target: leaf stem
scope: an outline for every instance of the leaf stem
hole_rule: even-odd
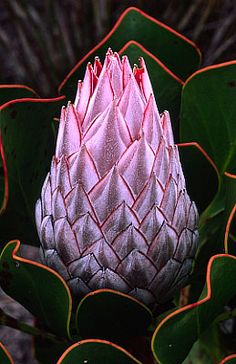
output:
[[[236,309],[234,309],[231,311],[232,310],[223,313],[218,316],[215,320],[214,322],[217,323],[219,323],[226,320],[230,319],[234,317],[236,317]]]
[[[1,309],[0,310],[0,325],[2,325],[10,327],[18,330],[36,337],[40,337],[40,338],[49,340],[55,343],[66,343],[68,339],[62,338],[60,338],[53,334],[33,326],[31,326],[22,321],[18,320],[11,316],[7,314]]]

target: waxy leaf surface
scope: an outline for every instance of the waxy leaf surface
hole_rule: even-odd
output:
[[[0,84],[0,106],[7,102],[12,100],[30,97],[30,98],[34,97],[38,97],[38,96],[35,91],[28,87],[23,85]]]
[[[225,212],[224,216],[226,229],[225,232],[225,239],[224,244],[225,252],[236,256],[236,245],[235,241],[236,233],[236,226],[235,222],[236,222],[235,218],[236,210],[236,175],[231,174],[229,173],[225,173],[224,177],[225,193],[226,198],[225,199]]]
[[[212,255],[223,252],[224,231],[227,219],[231,210],[232,206],[236,201],[235,198],[229,205],[226,201],[226,195],[227,187],[225,183],[224,171],[234,173],[236,164],[236,126],[235,122],[236,116],[236,62],[233,61],[222,64],[208,67],[197,72],[188,79],[183,88],[181,109],[180,133],[182,142],[197,142],[209,156],[215,165],[218,171],[219,184],[217,193],[211,203],[201,216],[200,223],[200,246],[195,267],[198,275],[203,274],[208,260]],[[207,178],[207,173],[204,173],[198,180]],[[198,281],[203,283],[202,277],[198,276]],[[210,185],[207,189],[211,189]]]
[[[26,243],[37,244],[38,240],[35,227],[34,218],[34,206],[39,194],[46,174],[49,168],[54,149],[55,134],[53,130],[53,118],[57,116],[63,103],[64,97],[53,99],[30,99],[14,100],[3,105],[0,109],[0,126],[2,139],[2,143],[7,170],[9,191],[9,197],[6,210],[0,220],[1,237],[4,243],[13,238],[23,239]]]
[[[153,351],[157,360],[162,364],[181,364],[189,352],[193,344],[223,310],[225,305],[236,293],[236,287],[232,283],[236,274],[236,257],[229,255],[223,254],[213,256],[210,260],[208,264],[206,283],[205,287],[199,299],[199,301],[184,307],[173,312],[162,321],[158,326],[153,336],[152,343]]]
[[[1,254],[0,259],[0,284],[4,292],[20,303],[34,315],[48,329],[60,336],[65,337],[69,336],[69,325],[71,310],[71,299],[69,291],[65,283],[59,275],[50,269],[40,264],[23,258],[16,255],[20,244],[18,241],[11,241],[6,245]]]
[[[73,345],[69,348],[65,352],[58,361],[57,364],[72,364],[85,363],[83,364],[90,363],[103,364],[107,363],[112,364],[143,364],[136,359],[130,354],[125,350],[114,344],[110,342],[101,340],[85,340],[80,342]]]
[[[128,337],[146,335],[148,327],[152,321],[152,315],[150,310],[143,304],[129,296],[120,292],[107,289],[101,289],[87,294],[80,303],[77,310],[77,327],[79,335],[83,338],[96,338],[112,340],[123,340]]]
[[[145,49],[142,45],[134,41],[130,41],[118,52],[122,55],[128,55],[129,59],[131,65],[137,63],[139,58],[144,57],[146,65],[151,78],[152,85],[155,96],[156,101],[159,109],[159,112],[163,112],[164,110],[168,110],[170,114],[172,122],[172,126],[176,135],[178,131],[178,122],[180,107],[180,102],[182,86],[183,82],[174,74],[164,66],[162,62],[152,54]]]
[[[37,97],[37,95],[34,91],[28,87],[23,85],[8,85],[3,84],[1,85],[0,86],[0,106],[7,102],[11,100],[23,98],[28,97]],[[1,148],[0,172],[0,199],[1,209],[0,207],[1,214],[5,209],[8,197],[8,192],[6,189],[6,174],[4,170],[5,167],[4,164],[3,156],[2,151],[3,148]]]
[[[232,354],[228,356],[222,360],[219,364],[227,364],[225,363],[230,364],[236,364],[236,354]]]
[[[185,79],[195,70],[197,69],[200,61],[200,52],[194,44],[176,32],[153,18],[144,13],[140,10],[135,8],[128,8],[121,16],[109,34],[81,60],[69,74],[60,86],[61,93],[65,94],[70,98],[74,96],[75,91],[75,87],[79,78],[83,76],[87,62],[92,61],[96,55],[103,59],[106,52],[109,47],[116,51],[120,50],[128,41],[133,40],[141,44],[150,52],[159,59],[180,78]]]
[[[178,145],[182,165],[187,187],[188,192],[190,195],[192,200],[194,200],[197,206],[199,212],[204,211],[214,197],[217,191],[218,187],[218,175],[214,165],[205,152],[197,143],[184,143]],[[204,176],[204,178],[199,178],[199,176]]]
[[[188,79],[183,88],[181,112],[181,142],[198,142],[215,163],[221,175],[226,171],[233,173],[236,171],[236,72],[236,61],[232,61],[224,64],[208,67],[197,72]]]

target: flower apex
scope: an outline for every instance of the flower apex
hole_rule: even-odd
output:
[[[106,53],[106,56],[110,56],[113,55],[113,51],[112,51],[111,47],[109,47]]]

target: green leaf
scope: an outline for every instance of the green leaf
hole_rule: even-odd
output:
[[[205,210],[210,203],[214,197],[217,191],[218,187],[218,175],[214,165],[207,154],[205,152],[197,143],[184,143],[178,145],[182,165],[184,174],[186,181],[186,185],[188,193],[193,201],[194,200],[198,209],[199,213]],[[199,178],[199,176],[203,176],[205,178]]]
[[[202,279],[205,273],[206,265],[210,256],[224,251],[223,240],[224,242],[224,231],[229,213],[226,201],[227,186],[224,174],[226,170],[233,173],[236,165],[236,105],[235,101],[236,93],[236,62],[232,61],[224,64],[208,67],[197,72],[188,79],[183,88],[181,108],[181,118],[180,127],[181,141],[186,142],[197,142],[209,156],[215,165],[218,172],[219,181],[217,194],[211,203],[201,216],[200,223],[200,246],[195,267],[195,272],[197,272],[197,280],[201,287],[203,283]],[[203,178],[197,177],[198,182]],[[231,204],[236,202],[236,200],[232,200]],[[206,188],[211,190],[211,185]],[[204,179],[207,177],[204,172]]]
[[[236,257],[236,243],[235,245],[236,233],[235,215],[236,207],[236,175],[225,173],[224,177],[225,185],[225,193],[226,197],[225,202],[225,214],[224,214],[226,230],[225,233],[225,250],[228,254],[229,251],[231,255],[235,255]]]
[[[204,284],[204,280],[207,263],[210,257],[215,254],[229,251],[231,255],[236,255],[236,248],[235,244],[236,232],[236,224],[232,222],[230,229],[230,235],[226,237],[226,230],[229,223],[229,217],[232,221],[233,216],[230,217],[231,213],[235,214],[233,210],[236,203],[236,176],[225,172],[221,179],[221,186],[215,198],[205,212],[201,215],[200,234],[200,245],[197,253],[195,267],[193,277],[194,275],[194,282],[192,282],[191,290],[194,298],[198,297]],[[194,295],[192,291],[196,291]]]
[[[233,173],[236,172],[236,101],[236,61],[232,61],[224,64],[208,67],[197,72],[188,79],[183,88],[181,112],[181,136],[183,142],[198,142],[214,162],[221,176],[226,171]]]
[[[230,364],[236,364],[236,354],[232,354],[228,356],[222,360],[219,364],[227,364],[225,363]]]
[[[143,364],[136,359],[124,349],[110,342],[101,340],[85,340],[75,344],[68,348],[58,361],[57,364],[72,364],[85,363],[108,364]]]
[[[219,363],[219,362],[222,357],[223,356],[227,354],[227,349],[225,348],[224,341],[222,338],[222,332],[219,326],[216,322],[218,320],[215,320],[203,333],[200,337],[199,341],[203,350],[204,350],[205,355],[206,357],[208,353],[208,358],[211,358],[210,363]]]
[[[209,260],[205,287],[200,297],[198,302],[188,305],[173,312],[164,319],[157,327],[152,340],[152,347],[156,360],[162,364],[179,364],[183,362],[190,350],[193,344],[223,310],[225,305],[236,293],[236,287],[232,282],[236,274],[236,257],[223,254],[214,256]]]
[[[38,240],[34,220],[34,206],[36,201],[39,196],[44,179],[49,169],[52,155],[54,151],[55,137],[52,126],[53,117],[57,116],[63,103],[64,97],[53,99],[34,99],[14,100],[4,105],[0,109],[0,126],[2,138],[2,144],[7,167],[9,191],[9,197],[6,210],[0,220],[1,238],[5,242],[15,237],[25,241],[25,243],[37,244]]]
[[[7,170],[6,163],[4,155],[4,149],[3,151],[1,136],[0,137],[0,215],[2,215],[6,208],[8,200],[8,185]]]
[[[181,110],[181,140],[184,142],[196,142],[202,147],[212,160],[219,172],[219,188],[218,195],[211,205],[207,210],[202,218],[204,220],[221,212],[224,208],[225,199],[224,197],[225,193],[224,184],[221,179],[226,170],[232,173],[236,170],[236,126],[235,122],[236,116],[236,105],[235,101],[236,93],[236,61],[232,61],[224,64],[208,67],[197,72],[188,79],[183,88]]]
[[[185,79],[195,70],[197,69],[200,61],[200,53],[196,46],[190,41],[162,23],[146,14],[139,9],[133,8],[128,8],[121,16],[109,34],[94,48],[76,65],[59,87],[60,92],[68,96],[70,99],[74,97],[78,79],[82,79],[88,61],[93,61],[94,57],[98,56],[103,59],[108,48],[110,47],[115,51],[120,50],[125,44],[131,40],[138,42],[161,61],[180,78]]]
[[[13,359],[12,360],[11,356],[8,351],[2,343],[0,341],[0,363],[3,364],[14,364]]]
[[[7,294],[20,303],[34,315],[39,320],[41,324],[54,333],[61,337],[69,337],[69,326],[72,306],[70,292],[63,279],[55,272],[51,269],[40,264],[23,258],[16,255],[20,245],[19,241],[11,241],[6,245],[1,254],[0,259],[0,283],[2,288]]]
[[[11,100],[25,98],[39,97],[38,96],[35,91],[28,87],[23,85],[10,85],[12,84],[2,85],[0,83],[0,105],[2,105],[7,102]]]
[[[200,340],[198,340],[193,346],[189,354],[186,358],[182,364],[212,364],[212,359],[210,355],[206,352],[204,347],[201,344]]]
[[[34,349],[35,357],[39,363],[46,364],[54,364],[58,361],[61,356],[65,351],[71,344],[71,342],[63,343],[56,343],[50,340],[47,340],[39,337],[35,337],[34,340]]]
[[[78,332],[82,338],[98,338],[112,340],[122,340],[133,336],[146,335],[148,327],[152,321],[152,315],[150,310],[146,306],[135,299],[125,294],[115,291],[107,289],[101,289],[88,294],[83,298],[78,307],[76,316]]]
[[[37,95],[34,90],[33,90],[26,86],[22,85],[12,85],[8,84],[10,85],[0,85],[0,105],[2,105],[7,102],[11,100],[16,99],[30,97],[37,97]],[[8,197],[8,191],[5,189],[9,186],[6,185],[6,175],[5,170],[3,149],[1,146],[0,174],[0,203],[1,207],[0,210],[0,214],[5,210],[6,204]]]
[[[177,77],[160,62],[159,59],[154,56],[143,47],[143,46],[136,42],[130,41],[118,52],[122,55],[127,55],[131,64],[137,63],[139,58],[142,57],[144,58],[149,74],[151,78],[152,85],[157,102],[160,113],[167,109],[172,117],[172,122],[175,121],[173,125],[174,130],[177,135],[178,127],[177,121],[179,117],[180,106],[180,102],[182,87],[183,82]]]

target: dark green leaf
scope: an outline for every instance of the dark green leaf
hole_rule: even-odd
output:
[[[236,287],[232,282],[236,274],[236,258],[229,255],[221,254],[223,255],[217,255],[211,258],[208,265],[206,284],[198,302],[186,306],[173,312],[162,321],[158,326],[153,336],[152,345],[156,359],[162,364],[180,364],[185,359],[193,344],[223,310],[225,305],[236,293]]]
[[[139,58],[142,57],[144,58],[151,80],[155,96],[158,106],[160,112],[167,110],[169,111],[172,119],[174,131],[176,135],[178,131],[178,126],[177,122],[179,117],[180,106],[180,102],[182,86],[182,82],[161,63],[158,58],[155,57],[151,54],[142,46],[135,42],[131,41],[119,52],[123,55],[127,55],[131,64],[137,63]]]
[[[55,364],[59,359],[64,352],[71,344],[71,342],[65,343],[57,343],[41,338],[37,337],[35,338],[34,339],[34,347],[35,357],[40,364]]]
[[[199,340],[193,345],[193,346],[189,354],[186,358],[182,364],[212,364],[212,359],[210,355],[205,351],[201,344]]]
[[[166,66],[182,79],[186,79],[193,71],[197,69],[200,61],[200,53],[194,44],[173,30],[136,8],[129,8],[124,12],[111,31],[103,40],[80,61],[63,82],[60,87],[60,91],[64,94],[66,94],[69,99],[73,99],[75,95],[75,90],[78,79],[83,78],[85,67],[89,60],[93,62],[94,57],[98,56],[103,59],[108,48],[110,47],[115,51],[119,51],[128,41],[133,40],[139,43],[155,56],[159,58]]]
[[[136,364],[142,364],[125,350],[122,348],[110,342],[99,340],[85,340],[71,346],[61,357],[56,364],[77,364],[81,363],[86,364],[94,363],[99,364]]]
[[[236,364],[236,354],[232,354],[228,356],[222,360],[219,364]]]
[[[26,86],[20,85],[0,85],[0,105],[2,105],[7,102],[11,100],[16,99],[30,97],[37,97],[36,93],[31,89]],[[7,194],[5,182],[4,172],[3,168],[4,166],[3,155],[1,152],[0,169],[0,203],[2,207],[1,212],[5,209],[5,206],[7,198]]]
[[[14,364],[13,360],[10,355],[9,353],[3,344],[0,341],[0,363],[3,364]]]
[[[218,187],[218,177],[217,172],[207,156],[204,151],[200,148],[198,144],[194,143],[186,143],[184,144],[180,144],[179,147],[180,156],[184,174],[186,180],[186,184],[187,190],[192,200],[194,200],[197,206],[199,213],[205,210],[210,203],[214,197],[217,191]]]
[[[34,90],[33,90],[26,86],[22,85],[1,85],[0,83],[0,105],[2,105],[7,102],[11,100],[24,98],[28,98],[37,97],[37,95]]]
[[[200,245],[198,250],[194,272],[194,282],[192,282],[191,290],[194,298],[196,299],[199,295],[204,284],[204,280],[207,263],[210,257],[215,254],[225,252],[224,242],[225,236],[225,230],[228,223],[228,220],[233,208],[236,203],[236,175],[224,174],[222,178],[219,190],[215,198],[205,212],[201,215],[200,234]],[[230,254],[236,255],[235,241],[236,233],[236,224],[232,222],[231,231],[228,240]]]
[[[226,252],[231,252],[229,253],[236,256],[236,246],[235,242],[236,236],[236,225],[235,221],[236,201],[236,175],[228,174],[230,173],[225,173],[224,177],[225,193],[226,197],[225,202],[225,215],[224,213],[225,224],[223,225],[227,226],[228,231],[224,232],[226,233],[225,240],[225,246]]]
[[[236,172],[236,101],[236,61],[232,61],[218,66],[213,66],[199,71],[192,76],[186,83],[183,88],[181,112],[181,134],[183,142],[198,142],[215,163],[221,175],[226,171],[233,173]]]
[[[69,336],[69,327],[71,311],[71,297],[68,288],[62,278],[54,271],[40,264],[23,258],[16,255],[19,245],[18,241],[12,241],[5,246],[0,257],[0,285],[7,294],[20,303],[39,319],[40,323],[46,328],[50,330],[59,336],[64,337]]]
[[[197,273],[197,281],[202,287],[207,262],[210,257],[215,254],[224,252],[224,248],[223,244],[226,221],[229,214],[229,209],[226,205],[226,201],[227,185],[225,184],[224,171],[234,172],[236,164],[236,126],[235,122],[236,116],[236,62],[234,61],[219,65],[208,67],[197,72],[189,78],[183,88],[181,108],[181,140],[184,142],[196,142],[202,147],[212,160],[216,167],[219,173],[219,184],[218,191],[212,202],[204,212],[201,217],[200,222],[200,247],[195,268],[195,273]],[[207,176],[205,176],[196,178],[198,183]],[[236,201],[234,198],[230,204],[234,204]],[[212,190],[212,185],[206,187]]]
[[[42,99],[15,100],[4,105],[0,110],[0,125],[2,137],[2,143],[8,172],[9,194],[9,198],[6,210],[0,221],[1,238],[4,243],[9,240],[16,237],[22,240],[26,243],[37,244],[38,240],[34,222],[34,206],[36,201],[39,196],[43,181],[49,169],[50,163],[54,150],[55,136],[53,132],[52,125],[53,117],[59,114],[64,98],[60,98],[44,100]]]
[[[98,338],[112,340],[122,340],[134,336],[145,335],[148,327],[152,321],[152,315],[149,309],[141,303],[129,296],[116,291],[106,289],[102,289],[88,294],[83,299],[79,305],[77,311],[77,326],[79,335],[83,338]]]

